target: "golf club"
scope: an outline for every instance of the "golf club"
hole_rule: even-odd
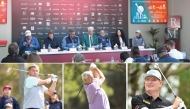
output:
[[[163,77],[168,85],[172,91],[173,95],[174,93],[175,99],[177,96],[173,89],[167,80],[160,68],[156,63],[154,66],[155,67],[160,71],[160,72]],[[178,108],[176,109],[187,109],[184,103],[185,102],[181,102]]]
[[[83,85],[82,85],[77,96],[76,96],[75,100],[71,106],[71,109],[73,108],[73,106],[77,100],[78,97],[83,87]]]
[[[12,70],[15,70],[24,72],[28,72],[29,71],[18,69],[13,68],[9,68],[5,71],[8,73]],[[47,74],[46,74],[38,73],[43,76],[47,76]]]

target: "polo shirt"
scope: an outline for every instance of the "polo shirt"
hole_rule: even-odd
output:
[[[160,95],[154,100],[153,97],[150,96],[146,93],[143,94],[134,96],[132,99],[131,103],[132,105],[132,109],[143,109],[141,108],[146,109],[154,109],[158,108],[169,109],[174,109],[172,108],[172,104],[171,102]]]

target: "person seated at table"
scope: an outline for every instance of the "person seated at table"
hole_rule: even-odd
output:
[[[131,58],[128,52],[124,51],[125,52],[121,52],[120,55],[120,59],[122,63],[132,63],[133,62],[133,58]]]
[[[121,29],[117,29],[114,36],[112,40],[112,50],[117,43],[119,49],[121,49],[122,46],[127,46],[128,45],[127,40],[126,40],[124,31]]]
[[[15,42],[14,42],[8,46],[8,53],[9,53],[6,57],[2,59],[1,63],[24,63],[25,61],[25,59],[19,56],[19,47],[17,43]]]
[[[86,62],[85,59],[84,55],[79,53],[78,53],[74,55],[72,59],[73,63],[85,63]]]
[[[132,47],[135,46],[144,46],[145,48],[146,44],[143,37],[142,38],[141,31],[140,30],[136,30],[135,34],[136,32],[136,36],[132,39]]]
[[[100,30],[100,32],[98,38],[98,44],[102,43],[102,47],[111,47],[110,37],[109,39],[109,37],[105,35],[105,31],[104,30]]]
[[[36,37],[33,37],[30,30],[26,30],[25,33],[25,37],[22,39],[21,40],[19,46],[19,47],[21,54],[24,54],[26,50],[27,51],[35,51],[39,50],[40,46],[39,47],[39,43]]]
[[[131,58],[133,58],[134,62],[148,62],[148,61],[144,56],[140,56],[140,48],[139,50],[138,46],[134,46],[133,48],[132,46],[131,53]]]
[[[178,59],[171,57],[168,53],[166,48],[164,47],[159,47],[157,50],[157,54],[159,58],[159,60],[155,62],[180,62]]]
[[[179,51],[176,49],[175,48],[175,42],[173,40],[169,40],[167,43],[167,47],[169,50],[169,52],[168,52],[171,57],[178,59],[183,59],[183,54]]]
[[[94,32],[94,28],[92,27],[88,27],[88,34],[84,34],[82,38],[82,46],[86,45],[84,46],[87,47],[91,47],[99,45],[98,44],[97,36],[93,34]]]
[[[49,30],[48,32],[48,36],[45,40],[44,38],[44,43],[42,44],[45,44],[45,48],[48,49],[48,45],[50,44],[51,48],[56,49],[60,49],[59,46],[59,42],[57,38],[55,37],[54,36],[54,31],[53,30]]]
[[[71,29],[69,31],[69,35],[68,35],[63,38],[62,44],[62,48],[65,50],[69,50],[71,48],[76,48],[80,45],[80,41],[79,37],[75,35],[75,30]]]

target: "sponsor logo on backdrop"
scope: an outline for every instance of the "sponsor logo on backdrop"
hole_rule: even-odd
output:
[[[21,8],[21,10],[27,10],[28,8],[29,7],[25,7]]]
[[[28,3],[21,3],[21,5],[28,5]]]

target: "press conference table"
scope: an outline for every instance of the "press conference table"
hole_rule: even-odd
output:
[[[117,50],[103,50],[87,51],[66,51],[50,52],[38,52],[39,55],[44,63],[61,63],[70,62],[71,64],[72,60],[72,56],[73,58],[74,54],[79,53],[83,54],[85,56],[86,62],[96,62],[98,58],[99,60],[99,62],[110,62],[113,55],[114,59],[114,62],[120,62],[120,53],[124,51],[126,51],[130,54],[131,49],[129,49],[123,50],[119,49]],[[142,56],[147,55],[151,55],[152,53],[155,49],[153,48],[147,48],[145,49],[140,49],[140,55]]]

